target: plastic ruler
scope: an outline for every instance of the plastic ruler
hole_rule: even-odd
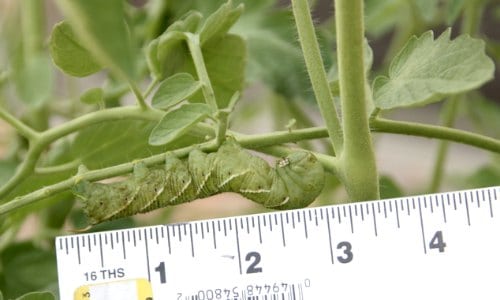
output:
[[[499,269],[500,265],[500,187],[488,188],[341,205],[337,205],[148,227],[57,237],[56,242],[60,296],[61,300],[96,300],[109,299],[132,300],[170,299],[177,300],[242,300],[285,299],[289,300],[344,299],[500,299]]]

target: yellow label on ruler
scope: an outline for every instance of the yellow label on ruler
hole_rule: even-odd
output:
[[[145,279],[135,279],[133,280],[126,280],[114,281],[105,283],[81,286],[75,290],[74,296],[74,300],[107,300],[111,299],[130,300],[153,300],[151,283]]]

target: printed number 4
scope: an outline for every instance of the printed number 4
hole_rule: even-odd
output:
[[[444,252],[446,245],[446,244],[443,239],[443,236],[442,231],[436,231],[436,232],[432,238],[429,243],[429,248],[432,249],[439,249],[439,252]]]

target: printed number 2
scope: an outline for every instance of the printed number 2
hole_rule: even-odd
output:
[[[429,244],[429,248],[432,249],[439,249],[439,252],[444,252],[446,245],[443,240],[443,236],[442,231],[436,231]]]
[[[247,274],[252,273],[259,273],[263,271],[262,267],[257,267],[261,260],[261,256],[259,252],[252,251],[247,254],[245,258],[245,261],[252,261],[246,272]]]

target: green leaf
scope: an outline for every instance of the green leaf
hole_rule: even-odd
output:
[[[500,183],[500,160],[498,156],[496,162],[494,159],[491,164],[483,166],[477,170],[471,175],[466,178],[461,183],[462,186],[466,186],[468,188],[480,188],[496,186]]]
[[[55,300],[55,297],[52,293],[48,292],[33,292],[24,295],[16,299],[19,300]]]
[[[56,24],[52,30],[49,43],[49,47],[52,58],[54,62],[63,72],[76,77],[85,77],[101,70],[101,66],[97,63],[91,53],[83,46],[81,41],[76,36],[71,27],[67,21],[63,21]]]
[[[313,94],[309,79],[304,73],[305,67],[301,49],[296,37],[296,31],[291,10],[273,8],[271,2],[271,7],[261,7],[262,5],[269,6],[265,2],[256,7],[251,7],[259,1],[251,1],[251,5],[248,1],[245,5],[245,12],[231,30],[232,33],[242,36],[247,43],[248,55],[246,70],[246,80],[252,83],[264,84],[272,90],[287,98],[311,98]]]
[[[160,40],[156,39],[150,42],[146,48],[146,61],[149,69],[153,77],[153,78],[157,79],[162,77],[162,74],[159,60],[158,59],[158,47],[159,41]]]
[[[149,138],[149,145],[164,145],[172,142],[183,136],[185,134],[198,123],[208,117],[210,112],[210,109],[208,105],[200,103],[195,103],[191,104],[186,104],[177,109],[167,113],[153,129]]]
[[[414,5],[417,7],[417,10],[420,16],[424,21],[428,23],[432,21],[436,16],[438,12],[439,8],[440,2],[439,0],[413,0]]]
[[[51,99],[53,86],[53,75],[51,65],[49,58],[42,53],[38,53],[26,58],[22,63],[22,64],[14,73],[14,78],[18,94],[23,101],[25,103],[33,107],[39,106]]]
[[[221,37],[227,33],[228,31],[239,18],[243,11],[243,5],[241,4],[235,7],[234,6],[231,0],[221,6],[217,11],[212,14],[207,18],[199,32],[201,45],[205,44],[205,43],[211,39],[216,39]]]
[[[169,75],[173,74],[183,66],[190,58],[188,49],[184,42],[186,37],[184,33],[176,31],[169,31],[159,37],[158,47],[156,51],[157,55],[157,62],[159,66],[158,69],[160,73],[158,78],[162,79]]]
[[[407,0],[365,0],[365,27],[368,33],[373,36],[379,37],[386,33],[396,25],[401,18],[401,16],[404,16],[407,8]]]
[[[83,93],[80,97],[80,101],[87,104],[92,104],[103,103],[104,92],[102,88],[98,87],[99,88],[93,88],[89,89]]]
[[[404,195],[403,191],[402,190],[395,180],[389,176],[382,175],[379,179],[381,199],[385,199],[403,197]]]
[[[57,272],[55,252],[46,250],[36,247],[32,242],[24,242],[11,245],[2,251],[0,257],[0,261],[2,268],[0,275],[0,288],[3,292],[6,299],[11,299],[32,291],[45,289],[50,285],[57,281]],[[47,299],[45,298],[27,298],[30,299]],[[43,273],[43,277],[38,275]]]
[[[0,160],[0,186],[1,186],[7,182],[14,174],[17,167],[18,163],[13,161],[7,160]]]
[[[202,18],[202,14],[196,11],[190,11],[185,14],[186,15],[181,16],[178,20],[173,23],[167,28],[167,32],[171,31],[188,32],[194,33],[198,27],[200,22]]]
[[[202,50],[208,74],[211,81],[219,108],[226,108],[230,100],[235,93],[242,90],[244,83],[245,76],[246,48],[245,42],[239,35],[228,34],[223,37],[215,40],[211,40],[202,47]],[[196,72],[192,71],[193,75]]]
[[[184,32],[191,32],[195,30],[199,23],[203,15],[195,11],[190,11],[168,27],[166,31],[158,38],[151,42],[147,50],[147,59],[149,67],[155,77],[161,79],[176,72],[189,58],[189,53],[184,41],[186,37]]]
[[[195,80],[191,74],[185,73],[178,73],[163,81],[155,94],[152,99],[152,106],[159,109],[167,109],[175,105],[188,98],[198,91],[201,87],[201,83]]]
[[[146,157],[164,151],[159,147],[150,147],[147,142],[147,137],[154,126],[154,122],[134,120],[119,120],[117,121],[111,121],[89,126],[78,133],[71,148],[71,156],[78,159],[90,169],[102,168],[114,165],[135,159]]]
[[[480,98],[480,95],[475,95],[473,99],[466,101],[466,113],[480,132],[493,138],[500,139],[500,104],[493,102],[495,101]]]
[[[477,88],[492,78],[494,70],[494,64],[484,51],[485,46],[483,41],[465,35],[461,36],[450,42],[450,30],[446,30],[438,39],[434,40],[432,31],[428,31],[418,38],[413,36],[409,41],[392,61],[389,70],[389,77],[380,76],[375,79],[373,85],[375,106],[382,109],[423,105],[441,100],[448,95],[462,93]]]
[[[97,61],[102,65],[110,69],[113,74],[124,79],[130,80],[135,78],[135,52],[133,48],[125,21],[124,6],[124,1],[120,0],[58,0],[57,3],[60,8],[69,21],[73,29],[83,44],[94,56]]]
[[[447,0],[446,11],[446,24],[450,26],[454,23],[459,16],[463,9],[464,8],[465,0],[449,0],[448,2]]]

